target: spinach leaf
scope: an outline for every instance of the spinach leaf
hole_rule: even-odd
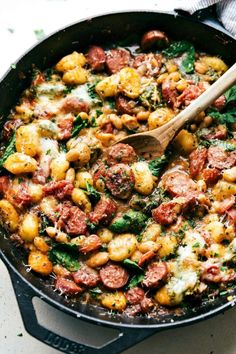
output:
[[[190,73],[194,72],[195,51],[195,50],[192,44],[187,41],[177,41],[170,44],[170,45],[167,49],[163,50],[163,54],[168,58],[173,58],[178,56],[184,53],[186,53],[185,57],[183,59],[181,64],[180,69],[186,73]]]
[[[187,52],[185,57],[182,61],[181,66],[180,64],[180,69],[182,72],[189,73],[193,73],[194,71],[195,54],[195,50],[193,46],[191,46]]]
[[[143,272],[143,270],[136,262],[129,259],[125,259],[123,262],[124,265],[127,266],[127,267],[140,272],[140,271]]]
[[[144,278],[144,274],[138,274],[134,276],[133,276],[130,281],[128,285],[128,287],[129,289],[135,287],[140,283],[142,282]]]
[[[158,177],[162,171],[164,167],[168,164],[169,160],[169,156],[165,154],[149,162],[149,168],[152,174],[156,177]]]
[[[213,108],[208,109],[207,114],[218,121],[220,124],[225,124],[236,123],[236,107],[233,107],[228,109],[226,108],[225,112],[222,112],[222,113]]]
[[[90,199],[93,203],[97,203],[100,199],[101,198],[101,194],[91,185],[87,182],[86,183],[87,192],[86,192]]]
[[[87,120],[83,120],[79,114],[75,119],[73,126],[72,135],[72,137],[74,137],[84,128],[90,127],[89,126],[89,121]]]
[[[49,259],[55,264],[59,264],[63,266],[70,271],[76,271],[80,268],[80,264],[78,260],[78,249],[76,245],[72,244],[60,243],[61,244],[56,244],[49,252]]]
[[[146,215],[141,212],[132,210],[131,210],[124,214],[120,217],[115,218],[109,227],[113,232],[118,233],[128,232],[129,231],[137,234],[140,231],[144,228],[147,220],[148,219]]]
[[[233,86],[228,90],[226,91],[224,95],[226,99],[227,105],[229,102],[236,101],[236,85],[235,85]]]
[[[11,154],[15,153],[16,150],[15,149],[16,136],[15,133],[9,141],[9,143],[6,148],[1,158],[0,159],[0,168],[2,168],[4,163]]]

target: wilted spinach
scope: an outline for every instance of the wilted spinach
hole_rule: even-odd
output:
[[[170,59],[178,56],[185,53],[185,57],[183,59],[180,68],[180,70],[184,72],[189,74],[194,72],[195,52],[195,50],[192,44],[187,41],[177,41],[172,43],[171,43],[169,47],[167,49],[163,50],[163,54],[168,58]]]
[[[14,134],[9,141],[9,142],[3,154],[0,159],[0,168],[2,168],[4,163],[11,154],[15,153],[16,149],[15,150],[16,135]]]
[[[76,245],[72,244],[61,243],[53,246],[51,250],[49,252],[49,258],[53,263],[54,264],[59,264],[63,266],[67,269],[72,272],[76,271],[80,268],[80,264],[78,260],[78,249]]]

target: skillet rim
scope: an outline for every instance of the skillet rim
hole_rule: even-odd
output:
[[[31,298],[37,296],[45,301],[50,305],[59,310],[74,317],[78,317],[79,313],[79,318],[94,324],[100,324],[111,327],[118,328],[136,329],[140,328],[145,329],[156,329],[162,330],[189,325],[206,319],[214,316],[236,305],[235,304],[236,295],[232,301],[224,303],[219,306],[215,305],[214,309],[207,310],[206,313],[202,313],[196,316],[193,316],[172,322],[149,324],[140,324],[132,323],[132,317],[130,317],[130,323],[123,322],[113,322],[93,316],[91,316],[77,310],[74,310],[71,306],[67,306],[54,299],[38,288],[34,285],[21,274],[19,270],[15,267],[4,253],[4,251],[0,249],[0,258],[2,259],[8,270],[12,279],[11,273],[16,274],[34,294]],[[199,21],[192,17],[187,17],[180,15],[175,12],[168,12],[144,10],[145,9],[138,10],[134,10],[116,11],[111,11],[83,18],[80,20],[62,27],[48,34],[45,38],[28,48],[14,63],[16,65],[24,60],[24,58],[31,54],[31,52],[52,37],[58,34],[63,34],[67,29],[71,29],[82,23],[88,23],[94,20],[110,16],[117,16],[126,14],[141,14],[145,15],[152,14],[162,15],[167,18],[173,17],[183,19],[190,23],[201,25],[205,30],[212,31],[212,33],[219,34],[229,40],[236,42],[235,38],[222,31],[221,30]],[[10,66],[0,79],[0,87],[8,77],[15,69]]]

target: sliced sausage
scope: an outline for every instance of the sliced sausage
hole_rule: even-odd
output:
[[[69,139],[71,136],[72,131],[73,127],[74,118],[72,115],[68,115],[66,116],[58,117],[57,120],[57,125],[60,131],[59,132],[58,137],[60,140]]]
[[[135,58],[132,65],[135,69],[136,68],[141,75],[149,76],[153,76],[154,77],[160,73],[160,71],[162,64],[162,56],[157,54],[149,53],[147,54],[138,54]]]
[[[10,120],[5,123],[3,127],[3,131],[2,134],[3,140],[4,140],[8,141],[13,134],[20,126],[24,124],[22,120],[20,119],[13,119],[15,120]]]
[[[141,304],[141,311],[143,314],[146,313],[150,312],[151,308],[152,310],[154,306],[155,306],[153,301],[152,299],[147,297],[148,296],[144,296],[144,297],[141,301],[140,306]]]
[[[74,281],[67,279],[66,279],[62,277],[58,277],[56,280],[55,285],[55,289],[59,291],[60,291],[60,293],[67,295],[75,295],[82,292],[83,290],[82,288],[77,285]]]
[[[79,114],[80,112],[84,112],[88,113],[89,111],[89,104],[86,102],[75,96],[68,96],[70,97],[66,97],[63,102],[61,107],[61,111],[64,113],[68,113]]]
[[[128,166],[122,163],[112,166],[106,170],[106,176],[106,181],[105,179],[106,186],[113,196],[120,199],[126,199],[130,197],[132,193],[134,186],[135,180],[134,175],[131,168]]]
[[[223,282],[229,282],[235,279],[236,275],[235,271],[232,269],[227,269],[226,271],[222,271],[219,266],[220,265],[214,264],[208,264],[204,266],[201,274],[201,280],[203,281],[216,283]]]
[[[141,302],[144,297],[145,293],[144,290],[138,287],[134,287],[134,288],[129,289],[125,294],[126,297],[129,303],[129,304],[133,305],[138,304]]]
[[[168,45],[169,41],[168,37],[167,36],[164,32],[157,30],[152,30],[147,32],[142,36],[141,40],[141,44],[140,44],[142,49],[145,50],[155,47],[159,49],[165,48]]]
[[[101,223],[105,224],[107,223],[113,218],[116,212],[117,208],[117,206],[115,202],[109,198],[108,198],[104,196],[100,200],[96,205],[94,211],[89,214],[90,223],[91,222],[96,224]]]
[[[215,168],[207,168],[209,169],[204,169],[202,173],[203,178],[205,181],[207,185],[214,184],[220,179],[221,175],[221,171]]]
[[[222,95],[217,99],[216,99],[212,105],[219,111],[221,111],[224,107],[226,103],[226,99],[224,95]]]
[[[87,223],[88,219],[85,213],[75,206],[73,206],[68,202],[63,202],[65,203],[59,205],[58,208],[58,212],[60,216],[58,222],[58,227],[62,227],[68,234],[72,236],[81,235],[85,234],[87,231]]]
[[[149,265],[145,274],[145,276],[142,283],[145,286],[149,288],[154,288],[160,285],[161,281],[165,280],[167,276],[168,272],[168,270],[167,266],[165,262],[155,262],[150,265]]]
[[[227,128],[225,126],[221,125],[220,125],[216,127],[214,127],[212,132],[204,136],[204,138],[208,140],[215,139],[223,140],[226,139],[227,135]]]
[[[196,192],[197,186],[196,184],[187,174],[177,171],[164,175],[162,179],[163,187],[166,190],[173,196],[189,196],[189,193],[194,194],[195,190]]]
[[[119,114],[127,114],[131,115],[133,114],[133,110],[135,106],[135,102],[127,98],[122,95],[118,95],[116,98],[116,108]]]
[[[104,48],[102,48],[98,46],[91,46],[87,54],[87,59],[88,63],[94,71],[101,71],[105,68],[104,67],[106,60],[106,55],[103,49]]]
[[[208,150],[208,161],[210,166],[214,168],[216,168],[220,170],[225,169],[227,169],[235,165],[236,161],[236,156],[235,152],[226,152],[222,147],[216,146],[210,146]]]
[[[205,148],[199,148],[195,150],[189,155],[189,161],[190,175],[192,178],[196,178],[201,172],[203,169],[207,159],[207,149]]]
[[[170,80],[164,80],[162,84],[162,95],[165,101],[173,108],[178,107],[177,96],[178,98],[178,93],[176,89],[172,87],[174,86],[172,84]]]
[[[10,182],[10,181],[8,176],[1,176],[0,179],[0,193],[1,195],[5,193],[5,191],[6,193],[9,186]]]
[[[152,216],[154,220],[162,225],[169,225],[178,219],[177,218],[178,214],[175,208],[177,204],[176,202],[171,201],[169,202],[165,202],[160,205],[156,208],[152,210]]]
[[[112,289],[117,289],[121,288],[128,282],[129,276],[128,272],[125,269],[118,265],[114,264],[107,264],[106,266],[101,268],[100,272],[100,276],[103,283],[107,288]]]
[[[97,271],[92,268],[91,268],[86,265],[82,265],[80,269],[77,272],[73,273],[73,278],[76,284],[80,284],[85,286],[88,287],[93,287],[97,285],[100,280],[100,277]]]
[[[154,251],[151,250],[143,254],[142,255],[139,260],[138,263],[139,266],[141,267],[148,261],[152,259],[156,255]]]
[[[86,238],[83,244],[80,248],[80,252],[84,254],[88,253],[89,252],[94,251],[100,248],[102,245],[101,239],[97,235],[93,234],[95,235],[91,235]]]
[[[200,86],[195,85],[191,85],[187,88],[186,88],[178,98],[177,101],[177,107],[182,106],[187,106],[194,100],[201,95],[203,91],[198,87]]]
[[[31,204],[33,200],[32,199],[31,195],[29,193],[28,184],[27,186],[27,181],[23,180],[23,181],[13,188],[12,187],[10,183],[6,191],[6,197],[12,204],[18,208],[23,208]]]
[[[64,199],[66,197],[71,196],[72,192],[74,188],[73,184],[70,182],[65,180],[61,180],[59,181],[52,181],[46,184],[43,188],[44,194],[45,196],[52,195],[53,195],[60,200]]]
[[[110,49],[106,54],[106,64],[108,71],[110,74],[114,74],[118,72],[123,68],[127,66],[128,66],[130,59],[130,52],[124,49]]]
[[[221,202],[220,203],[218,210],[218,211],[220,214],[224,214],[227,211],[233,207],[236,201],[236,199],[234,195],[231,195],[231,196],[225,199]]]
[[[120,163],[126,164],[130,164],[136,161],[137,160],[137,156],[132,146],[131,146],[127,144],[119,143],[115,145],[110,147],[107,151],[107,163],[111,166]]]

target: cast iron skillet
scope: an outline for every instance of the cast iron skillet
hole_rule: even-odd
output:
[[[189,324],[219,313],[233,305],[223,297],[188,310],[182,316],[172,315],[167,315],[154,318],[141,317],[133,319],[119,315],[111,315],[101,308],[90,305],[85,306],[79,303],[74,303],[55,293],[49,284],[35,274],[27,272],[22,262],[23,258],[18,249],[14,248],[2,231],[0,238],[0,256],[8,268],[16,294],[25,327],[30,334],[42,341],[60,350],[70,354],[85,352],[89,354],[100,353],[118,353],[156,332],[165,329]],[[16,68],[9,71],[5,76],[0,84],[0,115],[2,123],[9,113],[10,108],[14,106],[23,89],[29,85],[32,68],[32,64],[41,69],[51,67],[63,56],[75,50],[79,51],[85,49],[90,44],[98,44],[102,45],[113,44],[126,38],[131,35],[135,34],[139,37],[147,30],[156,28],[165,31],[172,39],[185,39],[194,43],[196,47],[208,53],[219,55],[230,65],[235,61],[236,41],[229,35],[186,17],[150,12],[125,12],[105,15],[86,20],[70,26],[57,32],[37,45],[23,56],[16,64]],[[66,339],[49,331],[38,324],[32,302],[34,295],[42,298],[50,304],[64,312],[92,322],[120,328],[120,336],[114,341],[99,349],[92,348]]]

